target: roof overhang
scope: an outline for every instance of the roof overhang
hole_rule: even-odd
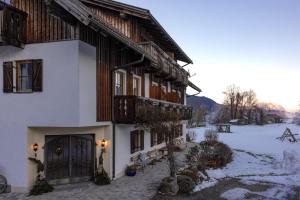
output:
[[[43,0],[45,1],[47,6],[51,7],[52,5],[56,3],[58,5],[70,14],[79,21],[92,29],[97,32],[106,32],[111,36],[135,51],[145,56],[145,58],[146,58],[152,62],[154,62],[153,58],[149,55],[137,44],[122,34],[116,29],[102,19],[97,16],[85,5],[78,0]],[[55,9],[55,6],[54,8],[51,9]]]
[[[203,91],[193,83],[190,81],[188,81],[188,86],[200,93],[201,92]]]
[[[124,3],[118,2],[111,0],[79,0],[82,2],[89,5],[93,6],[97,6],[108,9],[116,11],[116,12],[125,13],[129,15],[134,16],[141,19],[146,26],[152,31],[157,33],[156,34],[160,36],[158,37],[161,41],[161,43],[164,43],[164,46],[168,46],[168,50],[175,52],[176,57],[177,59],[187,63],[193,63],[193,62],[175,41],[162,26],[155,18],[151,13],[149,10],[129,5]]]

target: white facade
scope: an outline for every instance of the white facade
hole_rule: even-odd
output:
[[[123,176],[125,172],[126,167],[131,164],[133,164],[130,159],[140,153],[145,153],[156,149],[157,150],[164,147],[166,143],[164,143],[151,147],[151,136],[150,131],[144,131],[144,150],[131,154],[130,143],[130,132],[136,129],[135,125],[116,125],[116,162],[115,175],[117,178]],[[183,133],[182,137],[185,141],[187,131],[186,128],[186,122],[184,121],[182,122],[183,129]]]
[[[31,144],[40,141],[35,130],[42,127],[55,128],[59,127],[64,128],[70,127],[69,133],[76,134],[74,128],[91,127],[103,127],[102,140],[105,135],[111,135],[111,128],[106,127],[112,123],[96,123],[96,48],[80,41],[66,41],[64,42],[57,42],[26,45],[24,49],[7,46],[0,46],[0,88],[3,88],[3,72],[2,68],[3,62],[12,61],[34,59],[43,59],[43,91],[32,93],[6,93],[0,92],[0,132],[1,136],[0,145],[1,149],[0,154],[0,173],[6,176],[13,191],[19,191],[26,190],[32,181],[27,172],[31,164],[27,159],[32,151]],[[56,134],[69,131],[56,129]],[[101,130],[98,130],[99,134],[95,137],[100,137]],[[40,134],[43,135],[47,134],[47,131]],[[91,133],[88,129],[85,133]],[[77,132],[84,132],[84,129]]]
[[[33,184],[36,174],[35,166],[28,159],[29,156],[33,156],[32,144],[39,143],[39,150],[37,153],[37,158],[44,162],[44,147],[46,135],[61,135],[94,134],[96,142],[105,138],[108,142],[104,156],[104,167],[111,177],[113,173],[112,139],[112,122],[96,122],[96,48],[81,41],[75,40],[73,41],[65,41],[46,43],[32,44],[26,45],[24,49],[21,49],[9,46],[0,46],[0,89],[3,89],[3,62],[12,61],[36,59],[42,59],[43,63],[43,91],[31,93],[4,93],[0,90],[0,174],[3,174],[8,179],[8,183],[12,186],[12,191],[27,191],[29,187]],[[134,125],[116,125],[115,132],[115,177],[123,176],[126,166],[131,163],[130,158],[138,153],[131,154],[130,149],[130,132],[135,129]],[[143,152],[161,148],[164,144],[151,147],[150,142],[150,133],[145,130],[144,139],[144,148]],[[149,97],[150,83],[149,74],[145,74],[145,97]],[[183,123],[183,136],[185,139],[186,129]],[[98,159],[100,151],[98,147],[96,149],[96,156]]]

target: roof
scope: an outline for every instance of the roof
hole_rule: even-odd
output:
[[[168,47],[171,51],[175,52],[176,57],[177,59],[187,63],[194,63],[181,48],[154,17],[149,10],[130,5],[110,0],[80,0],[80,1],[93,6],[97,6],[123,13],[142,19],[144,23],[151,31],[155,32],[160,41],[161,44],[163,44]]]
[[[60,6],[78,20],[85,25],[89,27],[97,32],[100,31],[104,31],[111,35],[113,37],[137,52],[144,55],[146,59],[150,61],[155,63],[151,55],[150,55],[136,43],[118,31],[118,30],[95,14],[86,6],[81,2],[78,0],[44,0],[48,6],[51,6],[53,2],[54,2]],[[188,85],[194,89],[199,92],[201,92],[201,89],[189,81]],[[183,68],[179,68],[184,71],[186,72]]]
[[[193,83],[189,81],[188,82],[188,86],[189,86],[200,93],[201,92],[203,91]]]
[[[139,54],[144,54],[146,58],[152,62],[154,62],[153,58],[149,55],[137,44],[131,40],[127,37],[120,33],[117,29],[113,27],[102,19],[97,16],[86,6],[78,0],[44,0],[49,7],[54,1],[56,3],[78,20],[85,25],[96,31],[102,30],[110,34],[110,35],[126,45],[137,52],[141,53]]]

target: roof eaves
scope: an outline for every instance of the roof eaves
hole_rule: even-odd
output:
[[[188,86],[189,86],[195,90],[200,93],[201,92],[203,91],[193,83],[190,81],[188,81]]]
[[[81,22],[85,25],[90,27],[91,28],[96,31],[102,30],[110,34],[110,35],[129,47],[137,52],[141,53],[139,54],[144,54],[146,58],[152,62],[154,62],[153,58],[149,55],[139,46],[128,38],[122,34],[116,29],[97,16],[87,7],[78,0],[52,0],[55,2],[63,8]],[[49,0],[44,0],[49,2],[50,4]]]
[[[99,6],[105,4],[105,5],[118,7],[123,9],[122,11],[130,15],[136,16],[145,19],[152,20],[156,26],[158,26],[162,31],[164,35],[166,35],[169,40],[173,43],[180,53],[180,54],[185,58],[180,60],[184,61],[184,62],[193,64],[193,62],[182,49],[176,42],[168,33],[163,27],[156,19],[151,13],[149,10],[134,6],[119,2],[111,0],[79,0],[86,3],[93,3],[98,5]],[[126,10],[130,10],[130,12],[126,12]],[[140,14],[135,14],[138,13]]]

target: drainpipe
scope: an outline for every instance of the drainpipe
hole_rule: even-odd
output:
[[[145,58],[145,54],[142,54],[142,55],[141,59],[119,66],[115,66],[111,71],[111,93],[112,91],[111,100],[112,104],[111,105],[112,120],[113,142],[113,172],[112,176],[113,180],[115,177],[115,173],[116,153],[115,154],[116,148],[116,132],[115,128],[116,122],[115,124],[114,107],[114,72],[119,69],[124,69],[130,66],[136,65],[141,63],[143,62]]]

